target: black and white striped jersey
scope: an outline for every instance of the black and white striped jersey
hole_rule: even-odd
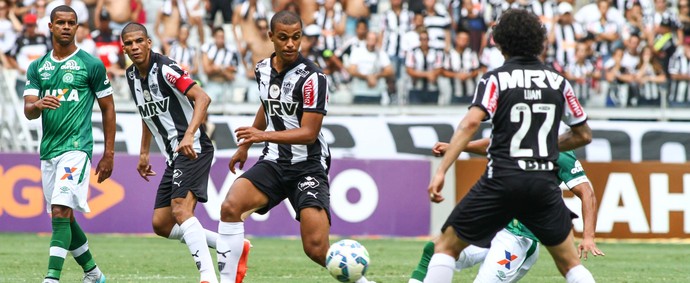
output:
[[[514,174],[514,170],[527,171],[557,171],[556,161],[558,157],[558,132],[561,119],[569,126],[577,126],[586,122],[587,116],[574,93],[570,83],[562,76],[545,65],[535,57],[510,57],[503,66],[486,73],[479,82],[472,105],[483,110],[492,121],[492,132],[488,155],[487,174],[489,178],[498,174]]]
[[[168,164],[171,165],[179,153],[174,151],[183,137],[193,116],[194,104],[186,97],[186,93],[190,90],[195,83],[188,73],[184,70],[174,61],[168,57],[151,51],[150,58],[150,64],[147,77],[142,78],[134,64],[126,70],[128,84],[134,101],[143,120],[152,133],[159,148],[164,149]],[[206,134],[202,125],[194,135],[194,148],[197,153],[213,150],[212,143]]]
[[[267,126],[265,131],[280,131],[294,129],[301,127],[301,120],[304,112],[315,112],[326,115],[328,100],[328,85],[326,75],[311,61],[299,55],[298,60],[279,73],[272,67],[272,58],[276,56],[275,52],[271,57],[261,61],[256,65],[255,74],[259,89],[260,97],[263,106]],[[315,143],[307,145],[293,144],[281,144],[266,142],[260,159],[285,164],[294,164],[305,161],[318,161],[327,170],[330,163],[330,154],[328,145],[321,131]]]
[[[169,54],[168,56],[176,62],[183,65],[189,66],[190,69],[193,65],[193,61],[197,54],[197,48],[189,46],[184,47],[177,41],[172,44],[170,48]]]
[[[404,5],[399,14],[396,14],[392,9],[387,11],[383,14],[381,28],[384,32],[383,41],[383,48],[389,57],[397,57],[403,59],[404,57],[404,51],[402,48],[402,40],[405,33],[411,30],[411,23],[413,15]]]

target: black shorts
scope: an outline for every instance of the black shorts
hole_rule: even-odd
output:
[[[448,226],[452,226],[459,238],[469,243],[480,247],[489,248],[491,241],[497,232],[503,229],[514,217],[522,222],[544,245],[551,246],[562,243],[570,233],[572,226],[572,219],[578,217],[566,207],[558,183],[556,172],[517,172],[513,175],[489,178],[484,174],[454,209],[441,230],[445,231]]]
[[[330,198],[328,177],[324,168],[319,162],[311,161],[306,161],[290,165],[279,164],[271,161],[260,160],[240,177],[247,179],[257,188],[268,197],[268,204],[255,212],[259,214],[265,214],[287,197],[296,213],[296,220],[299,220],[301,209],[309,207],[319,207],[326,211],[330,223],[331,219],[330,210]]]
[[[174,160],[172,166],[167,166],[158,188],[154,209],[171,206],[171,200],[177,198],[185,198],[190,190],[196,197],[198,202],[204,203],[208,200],[207,191],[210,169],[215,151],[210,150],[198,154],[197,159],[192,160],[181,154]]]

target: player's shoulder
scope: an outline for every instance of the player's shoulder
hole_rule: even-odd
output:
[[[98,58],[87,52],[82,49],[80,49],[75,55],[76,59],[77,58],[84,63],[87,67],[87,68],[94,67],[101,67],[105,68],[105,67],[102,61]]]
[[[300,57],[301,63],[302,64],[298,64],[294,67],[296,73],[302,76],[309,76],[315,73],[319,74],[323,74],[323,70],[314,62],[313,61],[303,57]]]
[[[257,71],[258,70],[268,68],[270,68],[270,63],[271,57],[268,57],[263,59],[258,62],[257,63],[255,67]]]
[[[35,60],[31,62],[27,70],[36,69],[41,68],[38,66],[43,66],[45,63],[50,57],[51,52],[47,52],[47,53]],[[51,68],[49,65],[48,68]],[[52,63],[49,64],[52,65]]]
[[[575,160],[576,158],[575,154],[573,150],[571,150],[567,151],[559,152],[559,158],[558,156],[559,162],[561,159],[568,160]]]

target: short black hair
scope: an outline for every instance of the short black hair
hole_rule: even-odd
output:
[[[212,29],[212,35],[214,35],[218,32],[222,32],[225,33],[225,31],[223,27],[221,26],[217,26]]]
[[[292,25],[296,23],[300,23],[300,28],[303,28],[303,25],[299,15],[293,12],[285,10],[284,10],[277,13],[271,18],[270,25],[270,30],[271,32],[275,32],[275,26],[278,24],[288,25]]]
[[[62,5],[58,6],[51,11],[50,18],[51,23],[53,23],[58,12],[66,12],[74,14],[77,21],[78,23],[78,17],[74,9],[73,9],[69,6],[65,5]]]
[[[135,22],[130,22],[122,29],[121,34],[121,39],[123,39],[126,34],[133,32],[141,31],[143,32],[145,37],[149,39],[149,36],[147,30],[145,26],[139,23]]]
[[[521,9],[512,9],[502,14],[497,24],[494,28],[493,35],[494,40],[504,54],[511,56],[537,56],[542,53],[544,46],[544,42],[546,38],[546,30],[536,15]]]

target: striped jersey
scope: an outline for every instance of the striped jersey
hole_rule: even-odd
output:
[[[26,73],[27,81],[23,96],[37,96],[41,98],[49,95],[57,97],[61,104],[56,110],[46,109],[42,110],[42,134],[40,148],[40,160],[48,160],[69,151],[83,151],[91,158],[93,146],[92,123],[92,111],[95,100],[111,95],[113,91],[104,66],[99,59],[78,48],[74,53],[61,60],[56,60],[51,51],[31,63]]]
[[[561,119],[569,126],[577,126],[586,122],[587,116],[580,104],[569,82],[562,76],[545,65],[535,57],[524,57],[516,56],[507,60],[503,66],[486,73],[479,82],[472,105],[483,110],[492,121],[492,134],[488,154],[487,177],[492,178],[500,173],[513,175],[515,171],[553,171],[557,169],[558,149],[558,131]]]
[[[174,61],[168,57],[151,51],[149,69],[146,77],[142,78],[135,65],[130,66],[126,71],[128,84],[134,101],[144,122],[152,133],[159,148],[164,149],[165,154],[168,165],[172,165],[178,154],[175,150],[182,139],[192,118],[194,110],[194,104],[186,97],[186,93],[190,90],[195,83],[188,73],[184,70]],[[194,150],[198,153],[213,150],[212,143],[206,134],[203,125],[194,133]]]
[[[177,41],[171,45],[169,53],[169,57],[180,64],[188,66],[191,69],[193,65],[194,59],[197,55],[197,51],[195,47],[188,46],[184,47]]]
[[[411,22],[413,15],[404,5],[399,14],[396,14],[392,9],[385,12],[382,17],[382,22],[381,26],[384,33],[383,40],[383,48],[390,57],[396,57],[403,58],[404,54],[404,50],[402,48],[403,43],[402,42],[404,34],[411,30]]]
[[[256,65],[255,74],[259,89],[260,97],[263,107],[267,126],[265,131],[280,131],[294,129],[301,127],[301,122],[304,112],[315,112],[326,115],[328,95],[327,91],[328,85],[326,75],[312,62],[299,55],[297,60],[281,72],[277,72],[272,65],[272,58],[276,56],[275,52],[271,57],[262,60]],[[281,144],[266,142],[260,159],[283,164],[294,164],[305,161],[313,161],[320,162],[326,171],[330,163],[330,155],[329,148],[322,132],[320,131],[315,143],[306,145],[296,144]]]
[[[670,75],[690,75],[690,59],[685,54],[684,47],[679,47],[671,57],[668,71]],[[686,103],[690,102],[690,81],[686,80],[671,80],[669,98],[669,103]]]

